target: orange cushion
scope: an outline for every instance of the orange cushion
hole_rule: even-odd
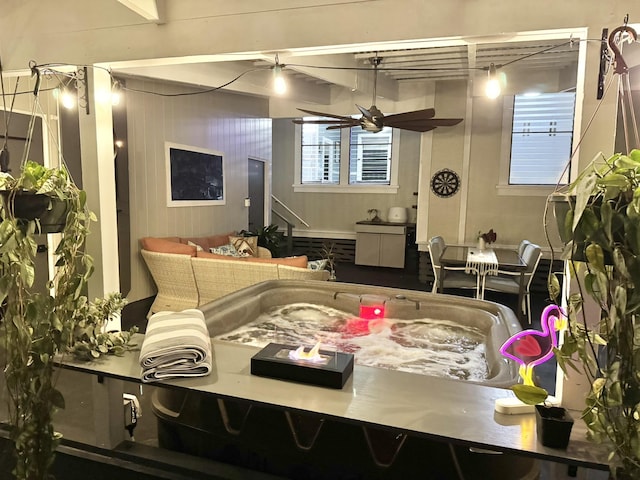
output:
[[[268,263],[285,265],[303,268],[307,268],[308,259],[305,255],[301,256],[278,258],[267,258],[245,257],[237,257],[217,254],[204,251],[199,251],[196,256],[200,258],[207,258],[228,260],[261,263]]]
[[[154,252],[165,253],[184,254],[192,256],[196,256],[196,247],[187,245],[161,238],[149,237],[145,237],[140,240],[143,249]]]
[[[280,258],[265,258],[245,257],[245,260],[249,262],[264,263],[272,263],[302,268],[307,268],[308,262],[308,258],[305,254],[301,256],[297,256]]]
[[[230,232],[225,234],[219,235],[215,235],[206,237],[208,242],[208,248],[213,248],[228,244],[229,243],[229,237],[235,234],[235,232]]]
[[[225,234],[208,236],[196,237],[183,237],[179,238],[179,241],[184,244],[191,242],[196,244],[202,247],[203,249],[208,251],[210,248],[217,247],[224,245],[229,243],[229,236],[234,234],[234,232],[230,232]]]

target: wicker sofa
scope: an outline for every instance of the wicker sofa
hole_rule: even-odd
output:
[[[308,260],[306,256],[279,258],[272,258],[268,249],[257,247],[257,256],[245,257],[233,257],[218,255],[209,251],[212,248],[227,245],[233,233],[193,238],[171,237],[145,237],[140,240],[142,256],[157,287],[157,294],[148,315],[161,311],[176,311],[199,306],[240,289],[263,281],[277,279],[294,279],[327,280],[330,272],[324,270],[312,270],[307,267]]]

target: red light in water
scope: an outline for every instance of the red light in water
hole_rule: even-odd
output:
[[[384,318],[384,308],[381,306],[375,306],[360,305],[359,314],[360,318],[368,320]]]
[[[372,330],[371,328],[373,324],[378,322],[372,322],[373,320],[384,319],[384,308],[381,306],[373,306],[361,305],[359,309],[359,317],[355,317],[348,320],[344,328],[344,331],[349,334],[355,336],[368,335]]]

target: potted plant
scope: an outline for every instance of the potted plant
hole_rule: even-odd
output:
[[[484,250],[488,244],[494,243],[497,239],[497,235],[492,228],[486,233],[478,232],[478,247],[480,250]]]
[[[563,251],[563,258],[569,261],[577,291],[566,299],[568,315],[568,326],[561,346],[555,353],[559,366],[566,372],[569,367],[585,374],[591,386],[586,398],[582,417],[587,426],[589,439],[598,442],[608,442],[611,450],[611,473],[624,478],[640,478],[640,341],[640,322],[637,316],[640,305],[640,150],[633,150],[628,155],[616,154],[608,158],[596,158],[563,193],[566,198],[566,213],[560,222],[560,236],[569,239]],[[597,303],[598,314],[594,324],[589,324],[583,303],[587,295]],[[558,301],[559,281],[553,274],[549,276],[549,293]]]
[[[323,259],[327,261],[327,265],[326,269],[329,271],[329,275],[328,281],[336,281],[337,279],[335,272],[335,254],[333,250],[334,248],[334,244],[327,245],[326,243],[323,243],[322,248],[321,255]]]
[[[118,353],[126,347],[132,333],[107,333],[102,331],[107,316],[117,314],[124,304],[119,294],[107,297],[104,301],[89,302],[83,294],[88,279],[93,271],[93,259],[83,250],[90,223],[96,219],[86,206],[86,193],[75,186],[65,168],[47,168],[27,160],[22,166],[20,174],[16,179],[6,172],[0,172],[0,261],[0,305],[2,317],[0,332],[0,353],[4,361],[5,382],[9,397],[10,433],[16,456],[16,466],[13,472],[17,479],[39,480],[47,478],[60,436],[54,429],[52,422],[54,411],[65,406],[63,396],[55,387],[54,364],[56,357],[71,352],[93,358],[104,353]],[[40,216],[19,217],[23,212],[16,208],[16,199],[31,195],[44,195],[47,200],[43,214],[47,212],[52,198],[66,203],[61,239],[55,251],[55,276],[47,283],[48,291],[44,293],[34,291],[36,244],[35,235],[40,232]]]

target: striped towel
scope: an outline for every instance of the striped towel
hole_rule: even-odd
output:
[[[142,368],[142,381],[146,383],[167,378],[204,376],[209,374],[212,368],[211,342],[202,311],[195,309],[188,309],[180,312],[159,312],[151,316],[148,323],[145,336],[141,348],[139,361]]]

